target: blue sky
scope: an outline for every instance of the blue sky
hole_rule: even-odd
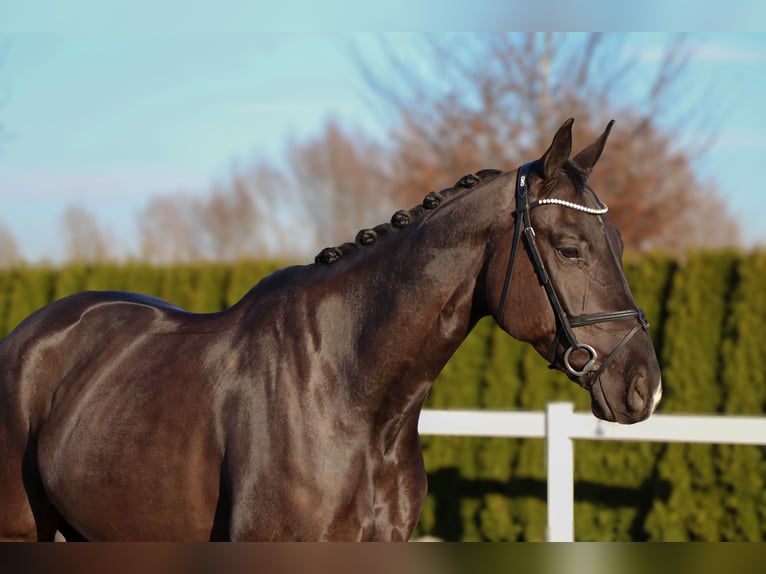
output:
[[[0,123],[7,134],[0,144],[0,222],[11,229],[29,260],[61,258],[60,217],[67,205],[81,205],[95,215],[123,245],[134,247],[136,214],[153,194],[180,191],[201,192],[228,175],[233,165],[263,158],[278,160],[289,138],[301,139],[316,133],[329,116],[371,130],[385,131],[387,121],[370,108],[363,82],[351,54],[354,47],[370,48],[376,39],[370,33],[306,32],[282,33],[206,32],[191,26],[182,32],[69,29],[64,33],[39,25],[22,33],[0,30]],[[689,74],[696,102],[710,112],[719,137],[697,167],[708,177],[715,177],[742,225],[748,245],[766,241],[766,195],[760,183],[760,168],[766,159],[766,35],[734,33],[720,34],[698,33],[689,37],[696,50]],[[650,62],[664,44],[663,34],[632,36],[626,47]],[[392,41],[406,45],[411,36],[397,35]],[[696,138],[693,126],[683,137]]]

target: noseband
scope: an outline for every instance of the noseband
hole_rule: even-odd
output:
[[[563,355],[563,364],[568,373],[578,378],[588,373],[596,372],[585,385],[588,390],[634,335],[641,329],[647,331],[649,327],[644,311],[640,309],[598,313],[570,317],[564,309],[548,274],[535,240],[535,232],[531,222],[530,210],[541,205],[549,204],[558,205],[594,215],[600,215],[608,212],[606,207],[595,209],[557,199],[542,199],[529,203],[528,196],[528,177],[534,162],[523,165],[517,172],[516,191],[516,203],[513,244],[498,310],[498,317],[502,320],[504,313],[517,254],[522,237],[534,268],[541,284],[544,288],[556,317],[557,331],[552,343],[547,357],[551,368],[555,368],[554,363],[558,347],[563,337],[568,346]],[[636,318],[638,322],[602,362],[598,362],[598,353],[592,346],[578,341],[573,329],[577,327]],[[580,370],[570,364],[570,355],[579,348],[589,353],[589,358]]]

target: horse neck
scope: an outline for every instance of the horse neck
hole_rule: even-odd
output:
[[[337,313],[332,324],[337,333],[340,321],[346,334],[346,347],[339,350],[353,376],[354,394],[382,421],[399,421],[418,411],[435,378],[477,321],[485,312],[479,297],[490,229],[486,221],[491,210],[474,209],[466,199],[456,197],[454,205],[445,205],[412,225],[387,237],[386,242],[363,249],[333,269],[326,270],[330,275],[331,291],[343,295],[337,299],[354,308],[351,312]]]

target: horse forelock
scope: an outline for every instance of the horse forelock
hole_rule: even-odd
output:
[[[438,208],[455,197],[480,186],[494,179],[504,172],[494,169],[484,169],[472,174],[465,175],[458,180],[453,187],[436,192],[432,191],[425,196],[422,203],[408,210],[398,210],[392,216],[390,222],[381,224],[374,227],[360,230],[353,241],[336,246],[323,249],[315,258],[315,263],[325,265],[335,263],[346,255],[357,251],[376,242],[380,237],[408,226],[425,214]]]
[[[587,187],[587,173],[570,160],[567,160],[561,168],[564,176],[570,181],[574,188],[577,197],[582,197]],[[547,194],[552,193],[558,185],[560,180],[554,177],[545,181],[544,188]]]
[[[574,163],[570,161],[566,161],[563,167],[565,174],[573,185],[577,194],[582,195],[587,187],[587,180],[588,176],[587,173]]]

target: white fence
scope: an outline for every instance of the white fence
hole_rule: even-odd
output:
[[[573,439],[600,440],[766,445],[766,417],[667,415],[655,414],[646,421],[632,425],[621,425],[598,420],[591,413],[574,413],[572,403],[550,403],[545,412],[518,412],[439,410],[424,410],[421,414],[419,428],[421,435],[436,435],[527,438],[545,438],[547,446],[547,540],[565,542],[574,540],[574,454]]]

